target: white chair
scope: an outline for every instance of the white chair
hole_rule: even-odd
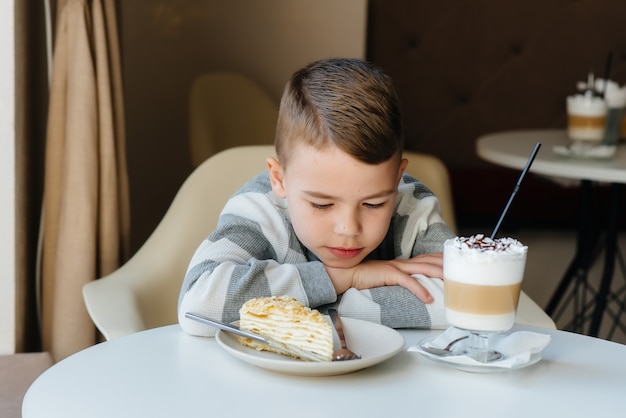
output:
[[[250,178],[266,169],[265,156],[275,155],[273,145],[259,145],[230,148],[213,155],[198,167],[183,184],[162,220],[148,239],[132,258],[117,270],[109,275],[89,283],[83,287],[83,294],[88,313],[104,337],[108,340],[143,330],[176,323],[178,295],[190,259],[199,244],[215,227],[218,216],[230,195]],[[520,302],[519,322],[554,328],[554,323],[536,304],[523,294]],[[431,158],[425,158],[411,168],[411,173],[420,178],[438,194],[449,195],[449,187],[445,181],[439,186],[434,186],[438,178],[430,179],[433,169]]]
[[[449,174],[447,168],[440,159],[432,155],[408,151],[404,151],[403,155],[408,161],[406,172],[418,179],[423,183],[430,188],[433,193],[437,196],[440,202],[443,219],[454,232],[457,232],[454,207]]]
[[[232,193],[255,175],[266,169],[265,157],[275,155],[273,145],[231,148],[215,154],[195,169],[181,187],[165,215],[152,234],[134,256],[116,271],[107,276],[86,284],[83,288],[83,294],[88,312],[96,326],[107,340],[143,330],[177,322],[177,304],[179,291],[191,256],[204,238],[215,228],[219,213]]]
[[[191,87],[189,99],[189,129],[190,153],[193,166],[196,167],[211,155],[228,148],[244,145],[273,145],[279,105],[259,86],[244,75],[231,72],[213,72],[203,74],[195,78]]]

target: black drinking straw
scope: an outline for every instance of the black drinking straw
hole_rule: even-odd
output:
[[[601,98],[605,98],[607,88],[610,76],[612,63],[613,52],[609,51],[606,61],[605,66],[604,79],[603,90],[601,93]]]
[[[521,173],[519,178],[509,199],[491,235],[491,240],[495,239],[496,234],[516,194],[520,187],[522,180],[532,164],[539,149],[542,143],[537,142],[524,168]]]

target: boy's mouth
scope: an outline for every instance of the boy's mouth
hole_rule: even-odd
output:
[[[357,256],[361,253],[363,249],[361,248],[346,248],[328,247],[328,250],[336,257],[342,259],[348,259],[353,258]]]

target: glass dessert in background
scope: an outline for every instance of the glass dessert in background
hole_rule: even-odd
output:
[[[591,145],[598,145],[602,140],[604,135],[608,111],[606,102],[603,98],[588,94],[579,94],[567,97],[567,132],[570,139],[575,142],[580,142],[587,143]]]
[[[502,355],[489,348],[489,335],[496,332],[504,332],[510,330],[514,325],[526,263],[527,246],[512,238],[500,238],[492,239],[481,234],[468,237],[458,237],[444,241],[443,252],[443,268],[446,317],[449,323],[454,327],[470,331],[470,335],[467,348],[467,355],[481,362],[486,362],[500,359]]]

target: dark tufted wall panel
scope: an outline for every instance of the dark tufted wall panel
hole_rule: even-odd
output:
[[[475,140],[481,135],[502,130],[557,128],[565,128],[565,97],[574,92],[576,81],[585,79],[590,70],[602,76],[608,51],[613,51],[612,79],[626,84],[626,0],[369,0],[368,59],[382,66],[393,78],[402,102],[408,149],[435,154],[444,160],[451,171],[457,215],[461,227],[493,223],[504,206],[520,172],[502,169],[481,161],[475,154]],[[576,220],[577,192],[531,175],[525,181],[511,209],[508,225],[570,225]],[[544,148],[540,152],[552,152]]]

